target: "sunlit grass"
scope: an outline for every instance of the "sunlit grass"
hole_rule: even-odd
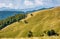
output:
[[[23,37],[27,37],[28,33],[28,31],[32,31],[33,33],[34,38],[35,37],[39,37],[39,39],[59,39],[59,35],[58,37],[56,36],[57,37],[54,36],[50,38],[49,36],[45,35],[43,36],[45,37],[40,37],[40,36],[43,32],[44,31],[50,30],[53,29],[59,34],[60,34],[60,8],[58,9],[54,8],[56,9],[54,9],[49,10],[51,9],[47,10],[38,11],[33,13],[33,16],[29,17],[28,15],[29,18],[28,19],[24,19],[29,23],[25,24],[27,23],[24,23],[24,20],[19,22],[16,22],[10,25],[9,25],[3,29],[1,30],[0,31],[0,38],[5,38],[3,37],[10,38],[17,38],[20,37],[18,38]]]

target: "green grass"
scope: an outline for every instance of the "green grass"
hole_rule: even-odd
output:
[[[33,32],[33,36],[36,37],[40,37],[40,35],[41,35],[43,31],[45,31],[53,29],[58,33],[60,34],[60,8],[57,8],[53,9],[43,10],[41,11],[33,12],[33,16],[32,16],[28,19],[25,20],[29,23],[25,24],[24,21],[16,22],[10,25],[9,25],[3,29],[1,30],[0,31],[0,38],[5,38],[3,37],[8,38],[13,38],[17,37],[15,38],[22,37],[27,37],[28,33],[28,31],[32,30],[31,31]],[[45,36],[47,36],[46,34]],[[35,16],[35,14],[36,14],[36,15]]]

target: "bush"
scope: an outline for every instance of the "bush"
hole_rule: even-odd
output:
[[[28,32],[28,37],[32,37],[33,35],[31,31]]]
[[[46,34],[46,31],[43,32]]]
[[[33,14],[30,15],[33,16]]]
[[[24,21],[27,25],[28,22],[25,20]]]
[[[48,37],[49,36],[58,35],[54,30],[51,30],[47,32]]]

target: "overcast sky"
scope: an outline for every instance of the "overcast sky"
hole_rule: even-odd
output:
[[[60,0],[0,0],[0,8],[5,7],[16,9],[24,9],[29,8],[42,7],[51,7],[56,6],[60,6]]]

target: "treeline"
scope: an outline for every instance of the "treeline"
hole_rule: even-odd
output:
[[[18,21],[19,23],[20,20],[25,18],[26,17],[28,16],[25,14],[16,14],[13,16],[11,16],[3,20],[0,20],[0,30],[7,26],[8,25],[12,24],[13,23]]]

